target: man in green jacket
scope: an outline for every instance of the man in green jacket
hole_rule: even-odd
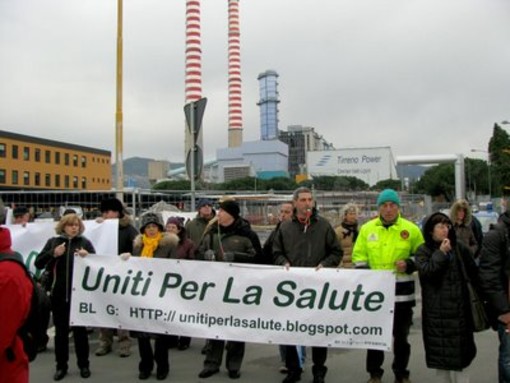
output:
[[[385,189],[379,195],[377,201],[380,216],[362,225],[353,250],[352,261],[356,268],[366,268],[374,270],[393,270],[396,274],[396,292],[393,329],[394,345],[394,360],[392,366],[396,383],[409,383],[409,371],[407,370],[411,349],[408,339],[410,328],[412,324],[413,308],[415,304],[415,278],[412,274],[415,270],[414,255],[417,249],[424,241],[421,231],[414,223],[401,217],[400,212],[400,200],[396,191],[392,189]],[[366,368],[370,376],[369,383],[380,383],[384,371],[382,367],[384,359],[384,352],[380,350],[367,350]]]

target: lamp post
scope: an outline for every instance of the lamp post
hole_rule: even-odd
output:
[[[489,200],[491,200],[492,193],[492,189],[491,170],[491,159],[490,152],[485,150],[479,149],[471,149],[471,152],[479,152],[486,153],[487,155],[487,164],[488,170],[487,174],[488,180],[488,188]]]

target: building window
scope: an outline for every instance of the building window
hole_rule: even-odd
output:
[[[65,155],[64,164],[67,166],[69,166],[70,162],[70,158],[69,153],[65,153],[64,157]]]
[[[45,185],[46,187],[50,187],[51,185],[51,175],[47,173],[45,175]]]
[[[30,160],[30,148],[28,147],[24,147],[23,152],[23,160],[28,161]]]
[[[47,150],[45,152],[45,162],[49,164],[50,162],[51,164],[51,151]]]
[[[27,171],[26,170],[23,174],[23,182],[24,186],[29,186],[30,184],[30,173]]]
[[[2,143],[0,143],[0,157],[5,158],[6,156],[6,144]]]
[[[13,170],[12,173],[12,184],[14,185],[18,185],[19,180],[18,179],[18,172],[17,170]]]
[[[58,188],[60,187],[60,176],[61,175],[57,174],[55,176],[55,187]]]
[[[41,177],[39,172],[36,172],[35,175],[34,182],[35,186],[40,186]]]
[[[64,187],[67,189],[71,188],[70,187],[70,180],[68,175],[66,175],[64,179]]]
[[[85,168],[87,163],[87,159],[86,156],[82,156],[81,159],[81,164],[82,168]]]
[[[78,155],[73,155],[73,166],[77,167],[78,165]]]
[[[56,165],[60,164],[60,152],[55,152],[55,164],[58,164]]]
[[[6,170],[4,169],[0,169],[0,184],[5,184],[6,182]]]
[[[77,189],[79,187],[78,182],[78,178],[79,177],[75,176],[73,178],[73,188]]]
[[[82,182],[81,188],[85,190],[87,187],[86,177],[82,177],[81,184]]]
[[[13,145],[12,148],[12,158],[14,159],[18,159],[18,145]]]
[[[35,151],[35,160],[36,162],[40,162],[41,160],[41,150],[38,148],[36,148]]]

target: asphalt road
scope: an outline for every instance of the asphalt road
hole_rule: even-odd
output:
[[[101,383],[128,382],[138,382],[138,350],[134,342],[133,353],[129,358],[120,358],[114,352],[102,357],[96,357],[93,352],[97,346],[97,331],[91,335],[91,353],[90,366],[92,374],[88,381]],[[274,345],[248,344],[239,381],[258,383],[279,382],[285,377],[277,371],[281,365],[278,352],[278,347]],[[200,339],[193,339],[191,347],[186,351],[170,350],[170,373],[166,381],[181,382],[208,382],[213,383],[230,381],[223,365],[219,374],[207,379],[199,379],[197,375],[201,369],[204,357],[200,352],[204,341]],[[329,382],[366,382],[368,377],[364,370],[365,351],[361,350],[329,349],[327,365],[329,369],[326,379]],[[479,354],[469,369],[472,383],[484,383],[497,382],[497,348],[498,342],[496,333],[490,330],[475,335]],[[415,323],[410,338],[412,345],[412,354],[410,364],[412,382],[436,382],[433,370],[426,369],[423,346],[419,326],[420,321],[419,315],[415,315]],[[31,363],[30,383],[51,382],[54,371],[54,359],[52,342],[50,349],[38,355],[35,361]],[[74,352],[71,351],[68,374],[62,382],[83,382],[79,375]],[[384,382],[394,382],[391,367],[392,356],[386,353]],[[311,352],[308,348],[308,357],[302,382],[311,382]],[[154,373],[148,381],[157,381]]]

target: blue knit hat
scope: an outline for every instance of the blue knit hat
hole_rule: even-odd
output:
[[[387,202],[392,202],[400,206],[400,200],[398,194],[395,190],[391,189],[384,189],[379,195],[377,199],[377,205],[378,207]]]

